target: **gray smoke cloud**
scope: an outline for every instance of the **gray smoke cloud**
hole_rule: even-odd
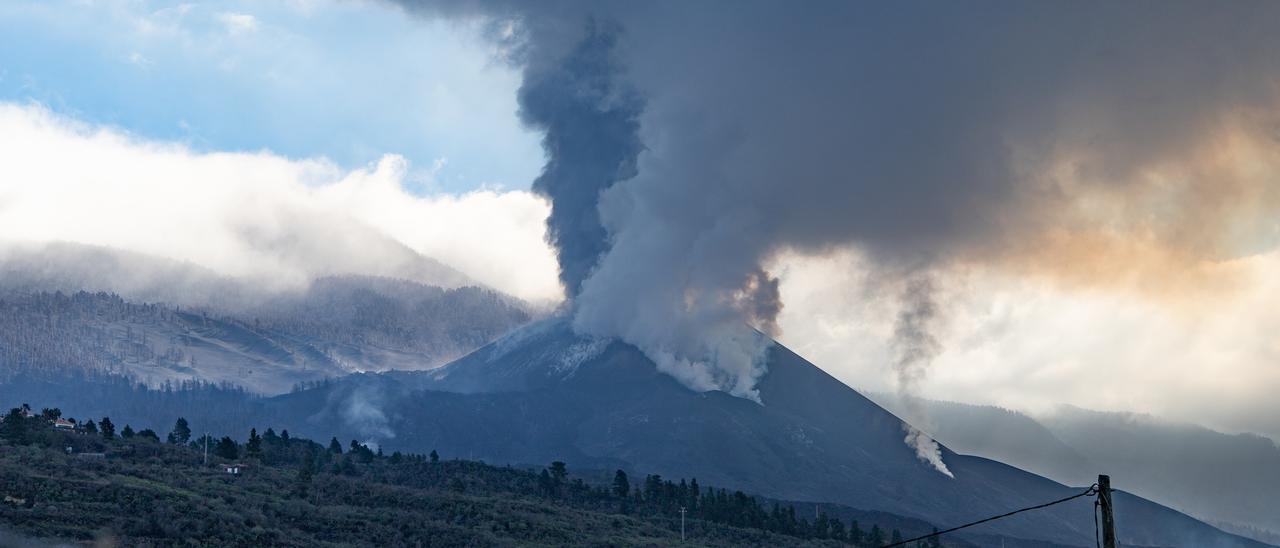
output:
[[[685,383],[751,397],[767,342],[744,324],[771,332],[782,301],[767,267],[782,252],[818,254],[845,247],[858,248],[887,272],[966,261],[995,261],[1037,249],[1044,235],[1095,223],[1068,215],[1080,194],[1101,192],[1121,211],[1109,230],[1149,236],[1163,245],[1181,246],[1190,234],[1230,232],[1195,209],[1230,219],[1231,208],[1200,210],[1205,193],[1214,194],[1214,177],[1193,177],[1186,191],[1152,202],[1142,175],[1218,138],[1227,122],[1246,119],[1242,131],[1274,143],[1277,76],[1280,72],[1280,2],[1120,2],[865,3],[853,2],[551,2],[403,0],[411,10],[434,16],[488,18],[511,61],[525,67],[520,109],[528,122],[547,131],[548,166],[535,187],[554,200],[556,211],[550,223],[579,331],[628,340]],[[1267,180],[1264,206],[1254,212],[1262,218],[1280,210],[1274,181]],[[1196,257],[1221,251],[1195,241],[1185,246]],[[1126,206],[1141,208],[1150,215],[1124,215]]]
[[[396,434],[390,425],[390,421],[382,407],[386,400],[384,391],[376,385],[359,385],[348,393],[331,395],[329,403],[331,409],[335,407],[345,426],[370,437],[365,444],[375,449],[377,441],[395,438]]]

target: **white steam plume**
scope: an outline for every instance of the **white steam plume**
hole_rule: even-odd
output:
[[[928,274],[917,273],[908,279],[901,297],[901,307],[893,332],[894,368],[896,374],[898,395],[907,414],[903,423],[906,434],[904,441],[915,450],[918,458],[934,467],[937,471],[950,477],[954,477],[943,461],[939,444],[919,427],[928,428],[930,422],[919,392],[919,384],[927,374],[931,362],[942,350],[934,334],[940,319],[934,283]]]

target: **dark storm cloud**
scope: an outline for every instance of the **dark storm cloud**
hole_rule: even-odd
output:
[[[535,187],[553,199],[558,213],[549,221],[567,287],[575,294],[576,326],[586,332],[623,337],[654,356],[673,356],[678,367],[712,364],[714,382],[738,392],[760,374],[758,360],[726,349],[749,339],[733,330],[743,322],[769,327],[782,303],[765,267],[781,251],[820,253],[837,247],[858,247],[889,273],[923,272],[952,260],[995,260],[1036,247],[1042,235],[1098,220],[1073,214],[1083,193],[1108,193],[1124,221],[1113,228],[1123,234],[1144,234],[1166,247],[1189,246],[1191,257],[1220,251],[1215,238],[1188,240],[1187,234],[1224,232],[1234,208],[1214,209],[1214,216],[1188,215],[1221,181],[1201,175],[1162,201],[1151,200],[1139,174],[1183,157],[1231,127],[1274,139],[1277,76],[1280,72],[1280,2],[1134,2],[579,2],[469,2],[404,2],[420,12],[514,22],[517,32],[504,36],[526,71],[521,110],[531,124],[547,131],[548,166]],[[1275,182],[1264,180],[1266,203],[1259,216],[1280,211]],[[630,137],[638,121],[640,142]]]

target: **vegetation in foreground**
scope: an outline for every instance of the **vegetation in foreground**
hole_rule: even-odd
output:
[[[27,406],[11,410],[0,424],[0,526],[29,535],[81,541],[104,540],[130,546],[247,545],[299,546],[618,545],[680,545],[681,509],[685,510],[685,530],[689,544],[726,546],[771,545],[878,546],[901,538],[898,532],[820,517],[811,521],[797,517],[793,507],[767,506],[743,493],[700,487],[695,480],[675,482],[651,475],[633,485],[623,470],[615,472],[612,483],[592,484],[571,476],[565,463],[556,462],[538,472],[460,460],[440,460],[438,455],[385,454],[353,440],[345,445],[333,438],[327,445],[289,436],[288,431],[251,431],[247,440],[192,438],[189,424],[181,418],[164,438],[149,429],[136,432],[126,424],[119,432],[109,418],[76,422],[63,419],[58,408],[35,413]]]

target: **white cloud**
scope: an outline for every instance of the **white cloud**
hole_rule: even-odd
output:
[[[290,159],[270,153],[199,153],[177,144],[142,140],[113,129],[89,125],[53,113],[42,107],[0,103],[0,149],[6,153],[0,165],[0,233],[5,239],[24,241],[68,241],[111,246],[188,261],[231,275],[264,277],[278,283],[301,283],[311,276],[332,272],[395,273],[389,265],[404,261],[404,246],[454,267],[480,282],[529,300],[559,299],[554,255],[543,239],[548,203],[528,191],[477,191],[458,195],[414,196],[402,190],[408,162],[390,154],[375,165],[346,172],[324,159]]]
[[[259,26],[259,22],[257,18],[250,14],[223,12],[216,16],[229,34],[236,35],[251,33],[257,30]]]
[[[127,59],[129,63],[145,69],[151,66],[154,63],[142,54],[136,51],[129,54],[128,59]]]

